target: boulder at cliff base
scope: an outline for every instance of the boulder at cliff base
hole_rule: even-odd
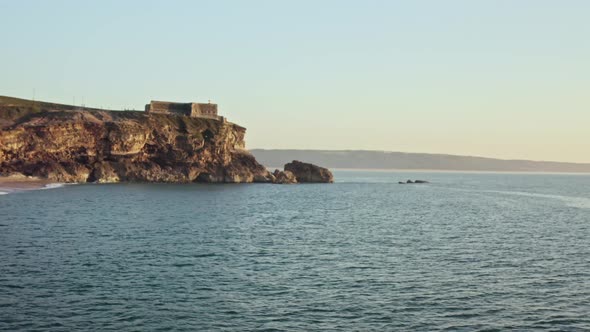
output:
[[[315,165],[294,160],[290,163],[285,164],[284,170],[293,173],[298,183],[333,183],[333,174],[326,168]]]

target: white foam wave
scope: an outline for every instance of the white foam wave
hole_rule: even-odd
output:
[[[24,187],[4,188],[0,188],[0,195],[4,195],[22,192],[28,191],[41,190],[54,189],[62,187],[63,187],[67,184],[61,183],[50,183],[40,187]]]
[[[48,183],[50,184],[46,184],[43,188],[40,189],[52,189],[59,188],[65,186],[65,184],[63,183]]]

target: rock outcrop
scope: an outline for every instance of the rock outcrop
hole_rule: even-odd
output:
[[[411,181],[413,180],[408,180],[404,182],[403,181],[399,181],[398,184],[425,184],[429,183],[428,181],[424,180],[419,180]]]
[[[0,174],[21,173],[28,176],[36,176],[59,182],[120,182],[124,181],[173,182],[221,182],[226,183],[249,182],[273,182],[273,177],[244,147],[245,128],[225,121],[161,114],[147,114],[143,112],[127,111],[73,110],[62,107],[43,106],[56,104],[6,104],[0,104]]]
[[[273,183],[280,184],[296,184],[297,180],[295,176],[292,172],[288,171],[281,171],[277,169],[273,172],[274,179]]]
[[[333,183],[333,175],[328,169],[308,163],[306,163],[294,160],[290,163],[284,164],[284,170],[293,173],[298,183]]]

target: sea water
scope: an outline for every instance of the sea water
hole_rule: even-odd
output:
[[[209,330],[327,331],[542,330],[582,331],[590,328],[590,175],[433,173],[337,171],[335,184],[268,185],[264,184],[214,185],[119,184],[70,186],[0,195],[0,330],[9,331],[186,331]],[[431,184],[401,185],[396,182],[409,179],[430,180]]]

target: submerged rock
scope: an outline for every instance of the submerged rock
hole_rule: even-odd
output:
[[[290,163],[285,164],[284,169],[293,173],[298,183],[333,183],[333,174],[326,168],[315,165],[294,160]]]

